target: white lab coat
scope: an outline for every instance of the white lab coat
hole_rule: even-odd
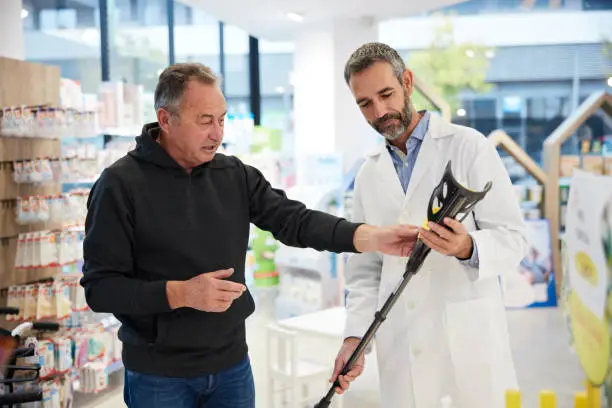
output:
[[[481,190],[488,180],[494,182],[491,190],[464,222],[477,246],[480,264],[478,271],[453,258],[431,251],[420,271],[410,282],[377,333],[375,341],[379,368],[381,408],[438,408],[442,397],[449,395],[457,408],[504,408],[505,390],[518,387],[508,336],[506,319],[499,279],[506,272],[515,272],[525,253],[524,222],[510,180],[495,147],[480,133],[472,129],[451,124],[432,113],[428,131],[423,142],[405,195],[385,145],[367,157],[355,181],[353,220],[381,226],[403,223],[421,226],[426,219],[426,212],[430,196],[442,177],[447,162],[452,159],[452,170],[456,179],[468,188]],[[344,275],[348,291],[347,304],[346,336],[363,336],[377,312],[401,279],[405,269],[406,259],[373,253],[351,255]]]

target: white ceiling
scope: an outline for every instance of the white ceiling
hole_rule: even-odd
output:
[[[407,17],[453,4],[462,2],[467,0],[312,0],[179,0],[212,15],[228,24],[234,25],[259,38],[270,41],[284,41],[293,40],[296,32],[301,26],[319,23],[336,19],[370,17],[378,21]],[[288,18],[286,13],[298,13],[303,16],[303,23],[298,23]]]

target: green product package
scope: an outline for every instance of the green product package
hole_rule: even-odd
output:
[[[254,236],[252,242],[252,250],[255,258],[254,275],[254,282],[256,287],[269,287],[278,285],[279,281],[278,273],[274,259],[274,255],[279,246],[272,233],[255,228],[253,232]]]

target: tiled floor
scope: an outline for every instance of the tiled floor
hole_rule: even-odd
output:
[[[523,408],[538,408],[538,394],[541,389],[553,389],[558,394],[558,408],[573,408],[572,397],[574,392],[582,389],[583,376],[577,359],[569,350],[565,324],[559,310],[550,308],[509,311],[509,325],[515,361],[523,396]],[[266,378],[266,341],[264,329],[266,323],[272,319],[272,310],[269,299],[260,298],[257,312],[248,320],[248,338],[258,394],[257,401],[257,408],[272,408],[266,400],[267,383]],[[344,407],[355,408],[371,408],[378,407],[376,364],[371,358],[367,360],[365,373],[353,385],[350,392],[344,397]],[[123,407],[121,384],[121,374],[119,373],[113,389],[94,399],[78,398],[74,407],[101,408],[118,408]],[[326,347],[318,345],[321,355],[332,356],[337,352],[334,345]]]

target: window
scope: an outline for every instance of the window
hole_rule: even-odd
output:
[[[488,135],[497,128],[496,105],[496,99],[479,99],[481,98],[473,100],[473,126],[483,134]]]
[[[569,97],[559,97],[553,96],[543,97],[530,97],[526,99],[526,131],[527,137],[526,150],[533,158],[541,152],[544,140],[562,123],[569,113]]]
[[[612,2],[609,0],[583,0],[583,9],[586,10],[592,11],[599,10],[612,10]]]
[[[23,8],[28,12],[24,20],[24,48],[26,60],[59,67],[62,77],[78,81],[84,93],[97,93],[101,78],[99,7],[97,1],[87,2],[70,2],[64,7],[60,8],[57,3],[40,0],[23,0]]]
[[[237,27],[230,25],[224,25],[224,32],[225,70],[225,90],[229,114],[245,114],[250,112],[250,108],[249,59],[249,34],[245,31]]]
[[[260,49],[261,101],[261,124],[264,126],[283,130],[285,136],[291,133],[291,113],[293,109],[293,88],[291,82],[291,74],[293,67],[293,43],[268,42],[259,40]]]
[[[220,74],[220,56],[219,23],[217,19],[201,10],[190,6],[179,3],[175,3],[174,10],[174,34],[175,62],[199,62],[211,68],[215,73]]]
[[[159,74],[169,64],[169,39],[167,19],[168,13],[166,0],[115,0],[115,6],[109,13],[110,50],[111,56],[110,63],[111,81],[122,81],[132,84],[142,85],[146,94],[153,93],[156,85]]]
[[[458,4],[449,6],[436,11],[453,12],[459,14],[478,14],[483,13],[532,11],[533,10],[553,10],[568,7],[567,0],[470,0],[472,1],[459,2]],[[594,2],[605,2],[608,0],[596,0]],[[584,0],[586,4],[590,0]]]

